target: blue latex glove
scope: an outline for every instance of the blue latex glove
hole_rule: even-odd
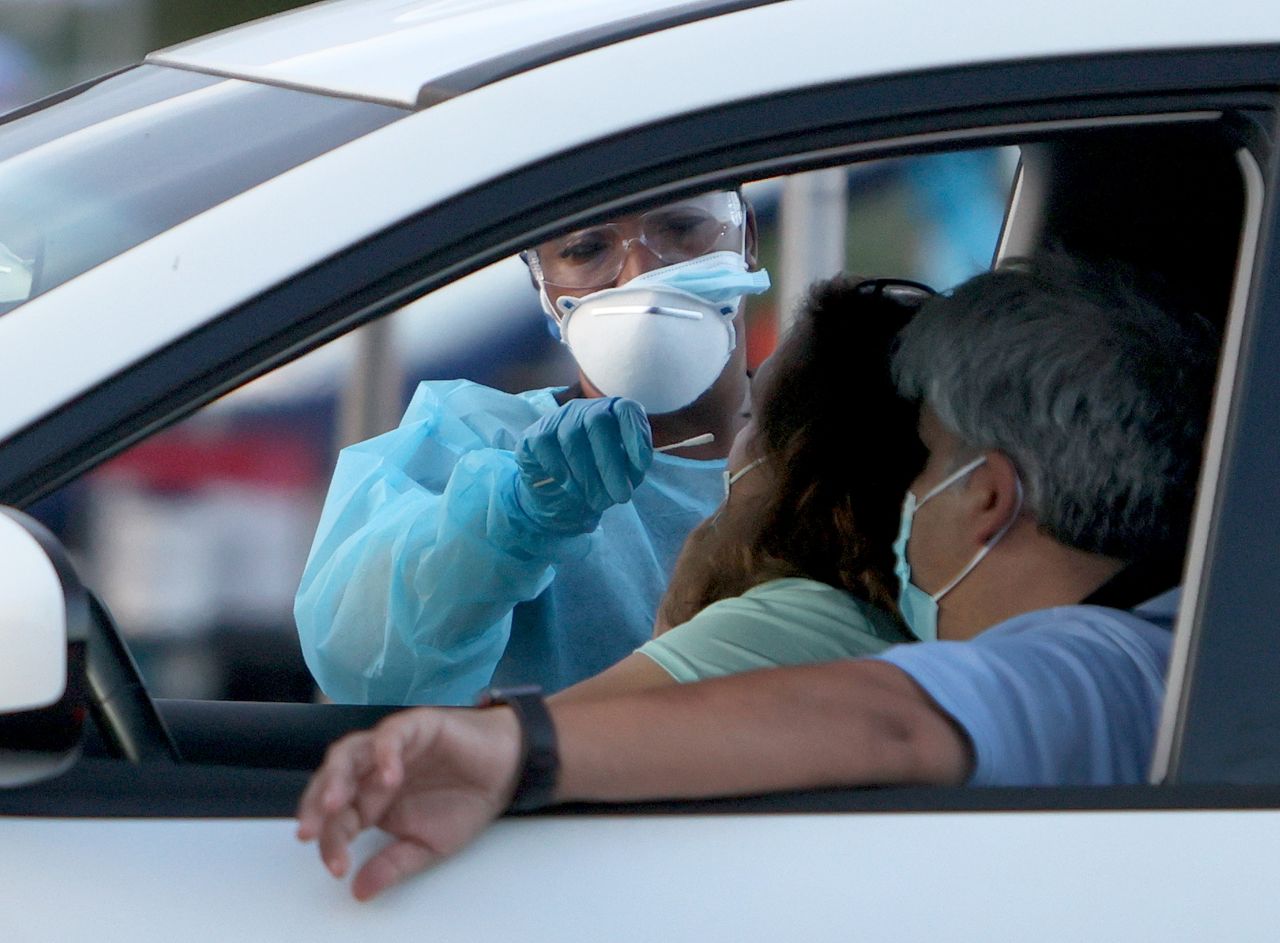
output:
[[[557,533],[588,533],[596,528],[601,514],[612,505],[628,502],[653,460],[651,431],[644,409],[631,399],[615,398],[575,399],[528,427],[513,451],[518,469],[514,482],[516,503],[529,519],[541,527]]]

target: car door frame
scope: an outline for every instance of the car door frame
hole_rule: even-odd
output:
[[[1280,382],[1274,365],[1280,362],[1280,211],[1275,188],[1280,184],[1280,162],[1275,151],[1263,169],[1266,184],[1248,301],[1226,332],[1215,421],[1207,444],[1198,526],[1201,545],[1192,547],[1201,576],[1184,603],[1188,611],[1176,637],[1169,699],[1153,776],[1168,783],[1274,784],[1280,781],[1280,703],[1274,695],[1276,678],[1280,676],[1280,641],[1275,616],[1280,610],[1280,576],[1267,545],[1280,530],[1280,490],[1274,487],[1274,472],[1280,465],[1280,437],[1275,434],[1276,417],[1280,415]]]
[[[867,157],[997,143],[1078,125],[1248,108],[1274,112],[1280,62],[1273,50],[1245,48],[1109,55],[1001,64],[853,81],[777,94],[671,119],[543,160],[428,209],[259,295],[77,398],[65,408],[0,444],[0,501],[23,505],[241,383],[573,221],[756,175],[831,166]],[[1236,384],[1222,462],[1224,478],[1213,516],[1229,515],[1208,540],[1205,588],[1190,618],[1194,633],[1184,685],[1191,695],[1179,712],[1177,747],[1161,777],[1168,781],[1277,783],[1280,777],[1241,779],[1248,765],[1232,754],[1239,725],[1228,715],[1231,699],[1214,701],[1196,679],[1210,664],[1218,681],[1230,675],[1226,650],[1257,650],[1242,641],[1237,616],[1280,600],[1239,578],[1241,549],[1227,539],[1248,529],[1247,498],[1241,491],[1270,453],[1240,431],[1256,431],[1271,395],[1257,365],[1280,339],[1280,289],[1259,265],[1242,348],[1241,384]],[[1275,259],[1274,201],[1268,192],[1263,211],[1268,235],[1258,259]],[[1260,723],[1248,745],[1280,755]],[[1250,674],[1254,700],[1262,701],[1265,677]],[[1275,155],[1268,155],[1269,181],[1275,183]],[[1280,502],[1266,510],[1280,517]]]

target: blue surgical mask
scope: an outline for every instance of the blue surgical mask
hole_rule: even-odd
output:
[[[761,294],[771,287],[770,277],[764,269],[748,271],[743,251],[722,250],[643,273],[622,286],[598,290],[579,297],[562,295],[553,306],[539,276],[541,305],[551,321],[549,328],[555,338],[561,339],[561,321],[586,301],[602,295],[616,301],[645,288],[666,288],[684,292],[706,304],[723,317],[734,317],[743,296]]]
[[[661,285],[687,292],[703,300],[720,306],[720,312],[726,315],[735,314],[742,295],[762,294],[771,287],[770,277],[765,269],[748,270],[743,252],[720,251],[644,273],[631,280],[627,286]]]
[[[638,289],[661,287],[685,292],[710,305],[722,316],[734,316],[743,295],[764,293],[771,285],[768,273],[763,269],[748,271],[744,254],[736,251],[722,250],[648,271],[615,288],[599,289],[581,297],[562,295],[556,300],[554,316],[562,318],[572,313],[587,300],[601,296],[620,297]]]
[[[911,571],[907,556],[907,551],[914,514],[922,506],[986,462],[986,456],[981,456],[951,474],[917,501],[913,493],[908,491],[904,499],[899,533],[893,545],[895,557],[895,573],[899,582],[899,609],[909,629],[921,641],[937,640],[938,602],[968,575],[1007,532],[1020,512],[1022,503],[1022,483],[1017,479],[1017,506],[1010,518],[962,570],[959,574],[936,593],[929,594],[910,581]]]

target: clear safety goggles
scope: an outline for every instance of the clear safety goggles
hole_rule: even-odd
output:
[[[663,206],[624,220],[598,224],[546,241],[523,255],[536,277],[559,288],[596,289],[612,285],[621,273],[632,245],[638,242],[666,266],[721,250],[744,251],[746,216],[742,198],[734,191],[717,191]]]

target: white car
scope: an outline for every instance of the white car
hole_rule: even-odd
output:
[[[851,0],[333,0],[153,54],[144,63],[7,116],[0,129],[0,502],[20,508],[247,381],[542,238],[588,219],[698,190],[893,157],[1001,146],[1021,154],[996,257],[1057,245],[1075,254],[1117,256],[1154,274],[1224,328],[1220,373],[1151,785],[1092,789],[863,789],[721,801],[564,809],[505,819],[459,857],[367,905],[357,905],[293,836],[292,807],[327,742],[381,714],[381,708],[150,700],[104,607],[84,592],[57,546],[8,515],[0,526],[0,779],[0,935],[6,940],[827,940],[1263,940],[1276,936],[1280,871],[1280,551],[1280,199],[1280,8],[1251,0],[874,4]],[[81,696],[92,718],[78,754]]]

